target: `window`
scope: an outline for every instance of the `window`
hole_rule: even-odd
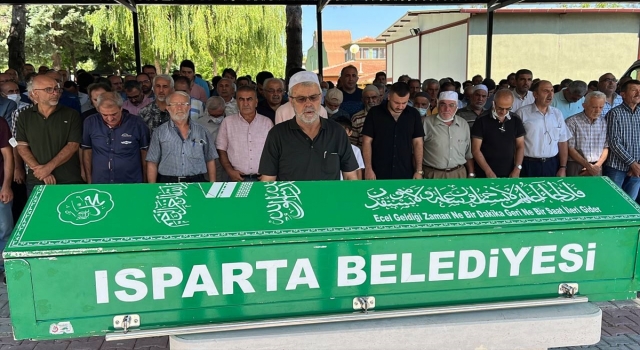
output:
[[[380,47],[379,52],[378,58],[386,58],[386,50],[385,48],[381,48]]]

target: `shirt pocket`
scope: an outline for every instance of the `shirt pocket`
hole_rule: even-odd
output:
[[[196,142],[197,143],[192,143],[188,145],[189,151],[188,157],[190,162],[192,166],[198,168],[202,166],[206,163],[204,155],[204,150],[205,144],[201,144]]]
[[[340,171],[340,158],[338,154],[336,153],[331,153],[327,152],[325,157],[322,160],[322,165],[321,169],[324,174],[331,175],[335,174]]]

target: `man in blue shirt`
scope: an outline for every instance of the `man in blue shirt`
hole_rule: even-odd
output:
[[[348,65],[341,70],[340,81],[342,85],[340,89],[343,93],[343,101],[341,107],[344,110],[351,116],[364,109],[364,105],[362,101],[362,94],[363,90],[357,87],[358,78],[358,71],[356,67],[352,65]]]
[[[146,163],[145,159],[150,139],[150,131],[145,122],[139,117],[122,110],[123,101],[118,92],[104,92],[97,98],[96,107],[99,113],[86,118],[84,125],[82,146],[83,152],[83,162],[85,169],[87,183],[111,184],[116,183],[140,183],[145,181]]]
[[[7,121],[8,125],[12,125],[12,121],[11,116],[13,112],[17,109],[17,105],[14,101],[4,97],[0,96],[0,117],[4,118]]]

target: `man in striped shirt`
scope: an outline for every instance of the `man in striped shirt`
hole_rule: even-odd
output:
[[[625,191],[632,199],[636,199],[640,186],[640,144],[640,108],[637,107],[640,102],[640,81],[636,80],[630,80],[621,87],[622,104],[616,107],[612,108],[606,116],[607,124],[607,136],[609,144],[610,152],[609,158],[605,164],[604,173],[607,176]]]
[[[615,92],[617,87],[618,82],[614,75],[610,73],[606,73],[599,78],[598,87],[599,91],[605,94],[605,105],[602,112],[601,116],[605,117],[612,108],[616,107],[622,103],[622,97]]]
[[[568,142],[568,147],[569,161],[567,165],[567,176],[602,176],[602,166],[606,160],[608,155],[608,146],[606,138],[606,134],[607,124],[605,118],[601,117],[601,112],[604,106],[605,100],[605,95],[597,90],[586,95],[583,105],[583,111],[570,117],[565,121],[568,129],[572,135]]]

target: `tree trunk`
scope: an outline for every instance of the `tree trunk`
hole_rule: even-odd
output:
[[[303,52],[302,47],[302,8],[298,5],[288,5],[286,8],[286,42],[287,58],[285,70],[285,75],[287,79],[289,78],[288,73],[292,68],[298,68],[302,67]]]
[[[52,56],[52,68],[56,70],[56,71],[61,69],[62,67],[61,59],[61,55],[59,52],[55,52]]]
[[[8,51],[8,67],[14,69],[22,76],[22,69],[25,63],[25,46],[26,24],[26,14],[27,12],[26,5],[13,5],[12,12],[12,18],[7,41]]]
[[[171,75],[172,73],[172,67],[174,59],[175,53],[172,53],[168,59],[166,63],[165,74]]]
[[[158,53],[156,52],[154,56],[154,65],[156,68],[156,72],[162,72],[161,67],[160,59]]]

